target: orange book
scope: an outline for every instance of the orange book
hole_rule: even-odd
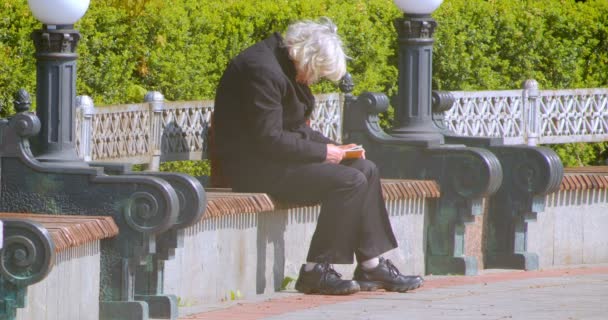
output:
[[[345,150],[345,154],[344,159],[358,159],[363,157],[364,148],[360,145],[358,145],[351,148]]]

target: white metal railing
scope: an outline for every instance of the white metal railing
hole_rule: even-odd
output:
[[[537,81],[527,79],[522,90],[486,91],[453,91],[455,101],[452,108],[444,114],[445,126],[459,135],[477,137],[503,137],[505,144],[525,144],[529,145],[608,141],[608,88],[561,90],[539,90]],[[146,95],[145,103],[107,106],[96,108],[88,96],[79,96],[77,100],[76,135],[76,144],[79,155],[87,161],[120,161],[149,165],[151,170],[157,168],[162,161],[203,159],[207,149],[206,139],[214,101],[193,101],[167,102],[159,92],[152,92]],[[317,95],[317,106],[313,111],[311,125],[336,141],[342,141],[342,116],[344,100],[341,93]]]
[[[530,145],[547,144],[556,144],[576,142],[596,142],[608,140],[608,88],[560,90],[539,90],[537,82],[533,80],[526,80],[523,90],[487,91],[468,92],[460,91],[452,92],[456,99],[452,108],[445,113],[444,120],[447,127],[461,136],[492,137],[503,137],[506,144],[526,144]]]
[[[213,105],[213,101],[191,101],[167,102],[159,92],[151,92],[146,95],[145,103],[107,106],[96,108],[89,96],[78,96],[76,106],[76,146],[79,156],[86,161],[117,161],[138,164],[147,164],[151,170],[157,170],[161,161],[188,160],[199,160],[206,157],[207,137]],[[311,117],[311,126],[336,141],[341,141],[343,94],[333,93],[331,94],[316,95],[317,105]]]

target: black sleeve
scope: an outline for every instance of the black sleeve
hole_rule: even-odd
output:
[[[302,132],[304,134],[308,137],[313,141],[314,141],[325,144],[332,144],[339,145],[339,143],[334,141],[327,137],[325,135],[318,131],[305,124],[302,124],[296,131]]]
[[[281,102],[284,90],[284,86],[279,79],[267,70],[250,70],[248,78],[244,83],[248,96],[251,97],[250,104],[247,108],[248,121],[251,125],[253,140],[260,151],[279,159],[301,162],[320,162],[326,159],[326,143],[321,141],[309,140],[299,133],[282,130],[283,107]]]

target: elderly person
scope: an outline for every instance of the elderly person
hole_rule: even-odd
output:
[[[420,276],[403,276],[389,260],[381,258],[381,254],[397,247],[382,196],[378,170],[372,162],[362,158],[345,160],[345,149],[352,146],[341,146],[308,126],[307,121],[316,103],[309,86],[323,77],[336,82],[346,73],[346,57],[335,25],[326,18],[317,23],[309,21],[298,22],[289,26],[284,36],[278,33],[246,49],[230,62],[220,81],[215,100],[214,122],[215,148],[224,174],[228,178],[233,189],[242,192],[263,192],[283,201],[303,203],[321,203],[321,211],[309,249],[306,263],[302,265],[296,285],[298,291],[306,293],[335,294],[349,294],[362,290],[383,289],[402,292],[419,287],[423,283]],[[354,255],[358,263],[353,280],[343,280],[330,264],[352,264]]]

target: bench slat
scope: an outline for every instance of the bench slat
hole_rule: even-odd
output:
[[[586,173],[597,174],[608,174],[608,166],[585,166],[583,167],[568,167],[564,168],[565,173],[568,174]]]
[[[207,201],[207,209],[203,219],[233,214],[244,213],[254,213],[306,206],[306,204],[285,203],[278,201],[263,193],[246,193],[232,192],[231,189],[221,188],[206,189]],[[382,187],[383,195],[385,200],[395,200],[417,198],[437,198],[440,196],[439,187],[435,181],[423,180],[386,179],[382,181]]]
[[[599,189],[608,189],[608,175],[598,174],[568,174],[564,176],[560,186],[560,190],[576,190]]]

